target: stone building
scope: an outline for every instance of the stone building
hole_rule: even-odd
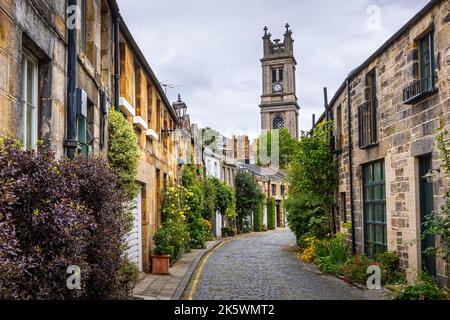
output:
[[[335,156],[339,170],[339,184],[337,190],[340,223],[352,222],[351,239],[355,252],[364,253],[372,257],[379,252],[390,251],[399,253],[402,268],[406,269],[408,281],[413,281],[418,271],[425,270],[445,282],[445,268],[443,260],[423,254],[423,250],[436,245],[435,239],[420,240],[425,217],[440,209],[448,183],[439,172],[440,165],[435,143],[440,116],[444,121],[446,128],[450,128],[450,1],[433,0],[429,3],[361,65],[351,72],[329,104],[328,116],[334,120]],[[319,122],[326,118],[326,112]]]
[[[149,271],[152,236],[160,221],[159,207],[164,182],[171,178],[177,180],[178,166],[175,151],[174,132],[180,125],[182,119],[169,102],[156,77],[121,16],[115,0],[89,0],[49,1],[26,0],[20,1],[0,0],[0,136],[12,136],[20,139],[26,148],[35,149],[39,139],[55,150],[58,156],[93,153],[106,155],[108,143],[107,123],[110,106],[116,106],[134,126],[141,152],[137,180],[141,188],[136,201],[134,228],[127,239],[129,258],[138,264],[140,270]]]
[[[284,203],[285,198],[287,198],[289,187],[289,183],[287,180],[286,174],[281,170],[268,166],[263,167],[252,164],[238,163],[239,170],[250,173],[256,180],[262,191],[266,196],[266,199],[275,198],[276,216],[276,227],[284,228],[286,224],[286,215]],[[263,215],[263,224],[267,227],[267,207],[265,205]]]
[[[293,49],[294,39],[287,23],[283,42],[278,39],[271,40],[271,34],[267,32],[268,28],[264,28],[265,33],[263,38],[264,50],[264,55],[261,60],[262,66],[262,92],[260,108],[261,112],[261,128],[263,132],[273,130],[287,128],[294,139],[298,137],[298,113],[300,108],[297,102],[296,89],[296,68],[297,62],[294,56]]]
[[[120,25],[120,92],[119,107],[122,112],[134,126],[141,152],[141,156],[138,166],[137,181],[141,187],[141,191],[136,199],[137,207],[140,212],[138,216],[140,228],[135,235],[138,237],[137,242],[142,244],[135,253],[139,254],[137,261],[142,264],[142,270],[148,271],[150,264],[150,254],[152,246],[152,236],[160,224],[162,216],[160,212],[162,193],[165,184],[169,179],[178,180],[178,157],[175,153],[176,133],[182,123],[184,114],[176,114],[175,109],[176,104],[170,104],[159,82],[123,20]]]
[[[106,151],[106,118],[113,91],[113,49],[112,42],[113,22],[118,14],[118,8],[114,1],[99,0],[93,1],[82,1],[83,5],[79,6],[82,18],[78,34],[77,42],[71,40],[66,25],[66,5],[64,1],[21,1],[1,0],[0,5],[0,114],[0,135],[20,138],[26,148],[35,148],[39,139],[53,148],[61,157],[67,149],[77,149],[82,153]],[[73,117],[69,119],[68,107],[69,103],[68,84],[73,79],[73,93],[80,102],[80,108],[72,113]],[[71,44],[74,49],[73,62],[73,69],[70,73],[67,61]],[[69,138],[69,126],[75,135]]]

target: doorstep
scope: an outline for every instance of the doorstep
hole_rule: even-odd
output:
[[[179,300],[181,297],[192,275],[203,256],[222,242],[219,240],[217,241],[207,241],[205,249],[194,249],[179,259],[169,270],[170,274],[166,275],[141,274],[138,281],[133,290],[133,298],[141,300]]]

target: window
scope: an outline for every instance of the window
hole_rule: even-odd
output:
[[[277,194],[277,188],[276,184],[272,184],[271,188],[273,189],[271,191],[273,196],[276,196]]]
[[[435,90],[434,58],[434,33],[433,31],[417,41],[419,62],[418,60],[418,73],[418,78],[406,87],[403,91],[403,100],[405,104],[413,104],[418,102],[422,99],[432,94]]]
[[[33,149],[37,146],[38,130],[38,63],[36,59],[27,53],[24,53],[22,59],[22,133],[22,143],[26,149]]]
[[[363,201],[364,223],[364,229],[365,251],[369,257],[373,257],[378,253],[386,251],[387,247],[386,207],[385,184],[384,161],[379,161],[363,166]]]
[[[280,115],[276,115],[274,119],[273,118],[272,129],[276,129],[275,130],[279,129],[283,129],[285,125],[284,120]]]
[[[358,109],[359,133],[359,145],[361,149],[369,148],[377,144],[378,137],[377,130],[377,90],[376,75],[375,71],[367,73],[366,80],[366,100]]]
[[[284,68],[283,68],[277,67],[279,68],[273,68],[271,69],[272,77],[272,83],[281,82],[283,81],[284,77]]]
[[[344,223],[348,222],[347,221],[347,217],[346,200],[346,193],[344,192],[342,193],[340,193],[340,205],[339,207],[340,211],[340,215],[342,218]]]
[[[92,153],[92,147],[91,145],[94,139],[95,134],[94,133],[94,115],[93,113],[95,108],[92,103],[88,99],[87,112],[87,117],[82,115],[78,115],[78,133],[79,153],[85,155]]]

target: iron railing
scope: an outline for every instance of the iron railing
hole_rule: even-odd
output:
[[[435,91],[435,77],[426,77],[419,80],[416,80],[403,89],[403,102],[406,104],[413,104],[417,102],[421,99],[427,96],[431,93]]]

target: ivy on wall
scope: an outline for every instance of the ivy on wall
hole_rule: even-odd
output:
[[[270,230],[275,230],[276,226],[276,213],[275,202],[275,198],[271,197],[273,198],[268,199],[267,204],[267,220],[268,226],[266,227]]]
[[[124,117],[122,113],[111,107],[108,119],[109,137],[108,151],[107,155],[108,161],[111,167],[116,170],[120,178],[120,184],[128,199],[131,200],[135,198],[138,191],[138,187],[136,183],[137,169],[140,152],[136,135],[132,124]]]

